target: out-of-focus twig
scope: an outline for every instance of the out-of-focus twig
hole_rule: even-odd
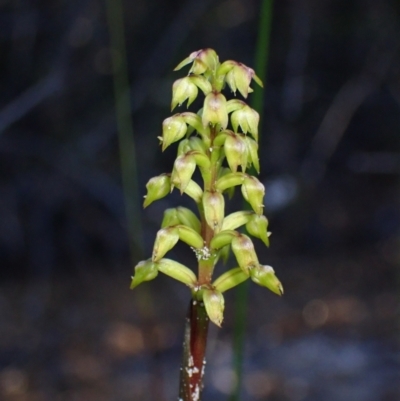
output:
[[[373,45],[368,56],[364,70],[357,76],[350,79],[343,85],[334,98],[324,117],[320,126],[311,144],[310,150],[303,163],[301,171],[306,182],[313,183],[319,182],[322,178],[325,172],[326,166],[336,149],[348,126],[355,113],[365,99],[377,89],[384,79],[392,63],[393,58],[398,50],[399,46],[398,41],[388,49],[379,42]]]
[[[0,112],[0,134],[2,133],[14,123],[18,121],[44,100],[58,92],[63,88],[63,74],[61,70],[56,70],[29,88],[18,97],[3,108]]]

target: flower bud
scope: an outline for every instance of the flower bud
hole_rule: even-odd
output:
[[[196,166],[196,162],[194,157],[191,153],[187,153],[176,158],[174,163],[174,167],[171,176],[171,183],[179,188],[182,195],[185,190],[195,170]]]
[[[188,125],[198,132],[203,136],[205,135],[209,135],[209,132],[208,127],[203,127],[202,121],[200,116],[197,114],[190,112],[184,112],[179,115],[184,119],[184,120],[187,125]]]
[[[231,113],[237,110],[240,110],[247,105],[246,103],[238,99],[231,99],[227,101],[227,109],[228,113]]]
[[[196,249],[198,249],[203,248],[204,244],[204,241],[200,234],[193,229],[187,226],[183,225],[179,225],[177,226],[180,240],[184,242],[190,246]]]
[[[259,264],[257,256],[255,251],[254,246],[250,238],[244,234],[240,234],[240,235],[233,238],[231,244],[232,250],[236,258],[241,269],[247,274],[249,273],[249,269],[251,269]]]
[[[276,294],[280,296],[284,293],[282,285],[278,278],[276,276],[274,270],[271,266],[264,265],[260,265],[250,270],[251,279],[257,284],[261,286],[266,287]]]
[[[222,260],[223,264],[227,264],[228,260],[229,260],[230,252],[230,245],[228,245],[220,249],[217,255],[216,263],[220,258]]]
[[[220,125],[224,130],[228,124],[228,115],[226,105],[226,99],[224,95],[220,93],[211,92],[205,97],[202,115],[202,122],[204,127],[208,126],[208,124],[216,125]]]
[[[170,250],[175,246],[179,239],[179,232],[177,226],[171,226],[173,227],[168,227],[160,229],[157,233],[153,249],[152,259],[154,263],[159,260]]]
[[[192,228],[193,229],[199,234],[201,229],[201,225],[200,221],[194,212],[193,213],[190,209],[180,206],[175,209],[177,213],[177,216],[179,220],[179,223]]]
[[[171,277],[172,278],[185,284],[192,288],[196,285],[197,279],[195,275],[192,270],[176,261],[165,258],[161,258],[156,264],[159,271]]]
[[[170,176],[166,174],[162,174],[162,175],[151,178],[146,185],[147,190],[147,194],[144,201],[143,206],[145,208],[153,202],[166,196],[170,191],[171,185],[171,181]]]
[[[254,211],[259,215],[261,215],[263,211],[263,201],[265,193],[265,189],[262,183],[256,178],[252,176],[246,175],[241,188],[243,196],[247,202],[249,202]]]
[[[163,228],[177,225],[181,223],[179,218],[178,215],[177,208],[169,208],[164,211],[163,218],[161,225],[161,228]]]
[[[199,185],[194,181],[190,180],[183,192],[193,199],[198,205],[202,200],[203,195],[203,191]]]
[[[227,77],[225,77],[227,84],[235,94],[237,89],[241,93],[244,98],[247,98],[249,92],[251,92],[250,83],[253,78],[262,88],[262,83],[255,73],[254,70],[248,67],[241,63],[229,60],[223,63],[222,63],[217,72],[225,72]]]
[[[191,150],[190,144],[190,140],[188,138],[184,138],[179,142],[177,150],[177,157],[181,156],[187,153]]]
[[[260,167],[258,153],[258,146],[257,142],[248,136],[245,136],[245,141],[247,146],[249,158],[249,162],[251,163],[258,174],[260,173]]]
[[[248,274],[247,274],[239,267],[227,271],[220,276],[214,281],[213,286],[216,290],[222,293],[240,284],[249,278]]]
[[[212,49],[206,48],[208,49],[204,49],[197,51],[191,53],[191,54],[175,67],[174,71],[178,70],[188,64],[193,63],[193,64],[189,72],[197,75],[202,74],[208,70],[214,71],[218,64],[218,57],[215,51]]]
[[[251,218],[247,224],[246,223],[246,228],[249,234],[253,236],[262,240],[267,247],[269,247],[269,237],[268,226],[268,222],[267,218],[263,215],[261,215],[253,214]]]
[[[242,173],[238,172],[234,173],[229,173],[224,175],[217,180],[216,185],[216,189],[222,192],[229,188],[239,185],[243,184],[246,175]]]
[[[227,161],[230,168],[232,172],[236,172],[238,166],[241,166],[242,171],[245,172],[247,166],[248,152],[247,145],[243,138],[239,135],[234,134],[232,135],[228,135],[225,141],[224,145],[224,149]]]
[[[198,88],[192,81],[190,77],[185,77],[175,81],[172,88],[173,93],[172,98],[171,107],[171,111],[178,105],[180,106],[188,98],[187,107],[189,107],[191,103],[195,100],[198,94]]]
[[[224,217],[225,202],[223,195],[219,192],[215,192],[205,191],[203,195],[203,207],[205,219],[207,223],[214,231],[216,233],[220,231]]]
[[[233,238],[240,234],[236,231],[232,230],[224,230],[226,231],[221,231],[213,237],[211,241],[210,240],[210,245],[211,249],[218,250],[223,248],[226,246],[231,244]]]
[[[251,220],[253,215],[255,214],[251,211],[240,211],[232,213],[231,214],[225,217],[222,225],[221,232],[225,231],[226,230],[234,230],[246,224]]]
[[[191,75],[190,78],[191,82],[192,82],[202,91],[205,96],[209,94],[212,90],[212,86],[210,82],[204,76],[198,75]]]
[[[208,316],[213,323],[220,327],[223,319],[224,305],[224,298],[221,292],[207,288],[203,290],[203,300],[206,311]]]
[[[155,263],[153,263],[151,259],[147,259],[149,260],[142,261],[137,264],[134,269],[135,269],[135,274],[131,282],[130,289],[133,289],[143,282],[153,280],[158,274],[158,272],[157,267]]]
[[[183,118],[178,114],[170,117],[164,120],[162,126],[163,133],[162,140],[162,152],[171,144],[183,138],[187,131],[187,126]]]
[[[246,134],[248,132],[253,136],[256,141],[258,141],[258,134],[259,114],[253,109],[246,105],[242,108],[233,112],[231,115],[231,121],[234,131],[238,133],[238,127],[242,128],[242,132]]]
[[[189,140],[189,143],[190,149],[203,154],[205,155],[207,151],[207,148],[206,148],[204,143],[201,138],[196,136],[192,136]]]

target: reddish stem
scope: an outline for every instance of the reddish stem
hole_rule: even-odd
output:
[[[203,303],[195,300],[191,300],[185,326],[185,331],[183,359],[180,376],[180,382],[179,401],[200,401],[200,397],[203,386],[203,381],[205,362],[205,355],[209,320]]]

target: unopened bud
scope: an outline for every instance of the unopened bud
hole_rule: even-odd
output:
[[[157,233],[153,249],[152,260],[155,262],[159,260],[170,250],[175,246],[179,239],[179,232],[175,225],[171,227],[161,228]]]
[[[203,290],[203,300],[206,311],[208,316],[213,323],[220,327],[223,319],[224,305],[224,298],[221,292],[207,288]]]
[[[250,87],[251,80],[254,79],[262,88],[262,83],[255,73],[254,70],[241,63],[229,60],[221,64],[218,71],[226,73],[226,81],[229,86],[235,94],[238,89],[244,98],[247,98],[248,93],[252,91]]]
[[[222,193],[218,192],[205,191],[203,195],[203,203],[204,215],[207,223],[214,231],[216,233],[220,231],[224,217],[225,202]]]
[[[238,172],[234,173],[229,173],[224,175],[217,180],[216,187],[218,190],[222,192],[229,188],[243,184],[244,180],[246,176],[245,174]]]
[[[263,184],[256,178],[252,176],[246,175],[241,188],[243,196],[257,214],[260,215],[262,214],[264,205],[263,206],[263,201],[265,193],[265,189]]]
[[[175,161],[173,170],[171,176],[171,183],[179,188],[182,195],[185,190],[191,179],[196,167],[196,162],[194,157],[191,153],[187,153],[178,157]]]
[[[158,270],[156,265],[151,259],[147,259],[149,260],[142,261],[137,264],[134,269],[135,270],[135,274],[131,282],[130,289],[133,289],[143,282],[153,280],[158,274]]]
[[[194,230],[194,229],[184,225],[179,225],[177,226],[180,240],[184,242],[190,246],[196,249],[201,249],[204,245],[204,241],[200,234]]]
[[[170,117],[164,120],[162,126],[163,133],[162,140],[162,152],[171,144],[183,138],[187,131],[187,126],[182,116],[178,114]]]
[[[212,49],[206,48],[208,49],[204,49],[197,51],[191,53],[191,54],[175,67],[174,71],[178,70],[188,64],[193,63],[193,64],[189,72],[197,75],[202,74],[208,70],[214,71],[218,63],[218,57],[215,51]]]
[[[247,145],[244,139],[240,135],[232,134],[233,135],[228,135],[225,141],[224,145],[224,149],[227,161],[230,168],[232,172],[236,172],[238,166],[241,166],[242,171],[245,172],[247,165],[248,154],[248,150]]]
[[[240,284],[249,278],[249,275],[244,272],[240,267],[238,267],[228,271],[224,273],[215,280],[213,284],[214,288],[222,293]]]
[[[232,213],[231,214],[225,217],[222,226],[222,231],[227,230],[234,230],[246,224],[251,220],[253,215],[255,214],[251,211],[240,211]]]
[[[274,270],[271,266],[264,265],[260,265],[250,270],[251,279],[257,284],[261,286],[266,287],[276,294],[280,296],[284,293],[282,285],[278,278],[276,276]]]
[[[190,180],[183,192],[193,199],[197,204],[201,203],[203,195],[203,191],[199,185],[195,181],[191,180]]]
[[[171,277],[172,278],[185,284],[192,288],[196,285],[197,279],[193,271],[187,267],[180,263],[170,259],[163,258],[156,263],[156,264],[159,271]]]
[[[253,243],[249,237],[244,234],[240,234],[242,235],[237,236],[232,239],[231,245],[233,253],[234,253],[240,267],[248,275],[248,271],[259,264],[258,260]]]
[[[178,104],[180,106],[187,98],[187,107],[189,107],[191,103],[195,100],[198,94],[198,88],[192,81],[190,77],[185,77],[175,81],[172,88],[173,93],[172,97],[171,108],[172,111]]]
[[[223,248],[226,246],[231,244],[233,238],[240,234],[236,231],[232,230],[224,230],[215,235],[210,242],[210,246],[212,250],[213,249],[218,250]]]
[[[220,93],[211,92],[205,97],[202,115],[202,122],[205,127],[209,124],[216,125],[220,125],[224,130],[228,124],[228,115],[226,105],[226,99],[224,95]]]
[[[161,225],[161,228],[165,228],[171,226],[177,225],[181,223],[179,217],[178,218],[177,208],[169,208],[164,211],[163,218]]]
[[[231,121],[234,131],[238,132],[239,125],[242,131],[245,135],[248,132],[253,136],[256,141],[258,141],[258,134],[259,114],[253,109],[246,105],[242,108],[235,111],[231,115]]]
[[[182,224],[192,228],[193,229],[197,232],[200,233],[201,225],[200,221],[194,212],[187,208],[181,206],[176,208],[177,216],[179,219],[180,224]]]
[[[171,181],[170,176],[166,174],[162,174],[162,175],[151,178],[146,185],[147,191],[147,195],[145,196],[145,200],[143,206],[145,208],[151,204],[151,203],[164,197],[170,192],[171,185]]]
[[[267,218],[263,215],[261,215],[253,214],[250,220],[246,223],[246,228],[249,234],[253,236],[262,240],[267,247],[269,247],[269,241],[268,222]]]

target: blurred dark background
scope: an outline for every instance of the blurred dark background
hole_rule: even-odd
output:
[[[122,185],[113,85],[112,57],[128,68],[131,112],[136,150],[131,156],[136,166],[136,202],[141,202],[148,178],[171,170],[175,154],[174,146],[162,155],[158,142],[162,120],[170,115],[171,84],[183,73],[171,70],[192,51],[207,47],[215,48],[221,60],[234,59],[254,67],[261,3],[255,0],[123,1],[127,58],[111,49],[106,1],[95,0],[71,1],[0,0],[0,397],[4,401],[176,400],[183,322],[190,293],[182,286],[164,276],[134,291],[128,291],[132,267]],[[286,290],[281,299],[256,286],[250,287],[245,349],[242,400],[396,401],[400,399],[399,305],[400,231],[399,187],[400,159],[400,2],[393,0],[274,1],[268,69],[265,82],[260,153],[262,166],[260,178],[266,186],[266,212],[273,234],[268,251],[257,242],[261,262],[273,265]],[[235,308],[235,291],[226,295],[226,315],[223,329],[211,330],[205,400],[227,400],[235,380],[232,368],[232,336]],[[176,193],[133,215],[134,261],[149,256],[165,208],[192,203]],[[194,258],[185,247],[178,246],[171,256],[190,264]]]

